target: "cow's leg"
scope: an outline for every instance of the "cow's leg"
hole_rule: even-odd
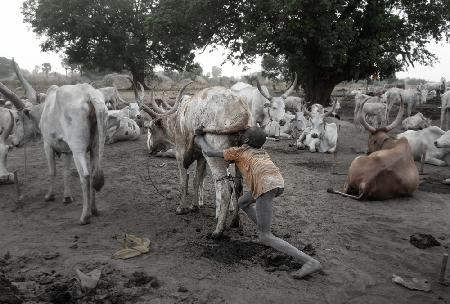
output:
[[[234,195],[234,200],[232,200],[232,203],[235,204],[232,214],[232,218],[231,221],[230,226],[236,228],[240,226],[239,211],[239,199],[243,194],[243,184],[242,177],[241,173],[237,167],[236,165],[235,168],[235,177],[233,183],[234,183],[234,187],[233,191]]]
[[[49,189],[46,195],[45,196],[45,201],[51,201],[55,200],[54,191],[54,185],[56,174],[56,169],[55,154],[53,149],[48,144],[44,142],[44,153],[45,153],[48,164],[49,170]]]
[[[425,163],[437,166],[445,166],[448,164],[444,161],[433,157],[429,157],[427,154],[425,157]]]
[[[89,204],[90,210],[92,215],[97,216],[99,214],[98,210],[96,206],[95,195],[95,190],[93,186],[94,171],[99,161],[98,156],[99,154],[97,149],[95,148],[91,148],[90,153],[90,175],[89,196]]]
[[[70,182],[71,168],[70,169],[72,155],[70,154],[72,153],[64,153],[63,156],[63,178],[64,188],[63,203],[66,204],[73,202],[73,198],[71,192],[70,186]]]
[[[86,152],[73,152],[73,156],[75,165],[79,174],[82,191],[83,199],[83,206],[82,213],[80,218],[80,222],[82,225],[90,223],[91,212],[91,208],[89,199],[90,197],[90,173],[87,165]]]
[[[184,151],[176,151],[176,157],[178,165],[179,173],[179,177],[181,196],[181,201],[179,206],[177,207],[176,212],[178,214],[184,214],[189,213],[190,209],[187,203],[187,191],[188,191],[186,182],[187,180],[187,171],[183,166],[183,161]]]
[[[225,178],[226,174],[227,162],[220,158],[209,157],[205,157],[208,164],[211,170],[213,177],[215,181],[216,193],[216,208],[218,208],[218,222],[215,230],[213,233],[213,237],[220,237],[224,230],[226,222],[227,213],[229,209],[230,200],[231,196],[231,187],[227,179]]]
[[[7,166],[6,168],[7,162],[7,157],[9,150],[9,148],[2,139],[1,137],[0,139],[0,184],[13,183],[14,181],[14,174],[7,171]]]
[[[197,160],[196,169],[196,173],[194,179],[194,190],[193,205],[193,209],[197,209],[201,206],[203,206],[203,188],[204,178],[206,170],[206,161],[202,156],[201,158]]]

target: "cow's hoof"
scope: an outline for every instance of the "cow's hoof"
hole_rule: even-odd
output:
[[[54,201],[55,199],[55,198],[54,194],[49,194],[45,195],[45,198],[44,198],[46,202],[50,201]]]
[[[182,207],[177,207],[176,212],[177,215],[181,215],[186,214],[190,212],[190,208]]]
[[[83,218],[80,218],[80,223],[81,225],[85,225],[90,223],[90,218],[91,217],[87,216]]]
[[[71,196],[67,196],[63,198],[63,204],[65,205],[69,204],[73,202],[73,198]]]

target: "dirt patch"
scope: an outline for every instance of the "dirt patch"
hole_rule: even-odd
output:
[[[303,167],[307,169],[315,170],[320,171],[326,170],[330,170],[334,164],[333,162],[325,161],[307,160],[309,161],[302,161],[293,163],[289,163],[295,166]]]

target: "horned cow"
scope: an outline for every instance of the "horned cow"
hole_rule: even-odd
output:
[[[177,209],[177,213],[184,213],[197,209],[202,198],[203,180],[207,163],[210,168],[215,181],[216,197],[216,213],[218,217],[218,223],[212,236],[218,236],[223,233],[231,196],[231,188],[227,179],[227,171],[228,163],[222,159],[204,156],[201,152],[193,150],[194,131],[203,125],[207,134],[205,138],[209,144],[216,149],[224,149],[236,145],[235,138],[225,134],[233,134],[246,129],[251,125],[251,111],[243,99],[237,96],[227,89],[222,87],[211,87],[198,92],[191,97],[185,99],[181,103],[182,90],[173,108],[165,113],[160,113],[142,103],[142,97],[137,98],[141,107],[153,118],[151,129],[152,139],[151,147],[158,151],[161,146],[169,145],[174,142],[180,178],[180,186],[182,195],[181,204]],[[194,199],[190,205],[187,200],[187,189],[186,185],[187,173],[185,159],[190,158],[186,155],[197,159],[196,175],[194,179]],[[232,223],[238,225],[239,221],[237,207],[233,217]]]
[[[384,200],[397,197],[410,195],[418,188],[419,180],[419,174],[412,155],[411,149],[408,142],[405,138],[396,139],[386,134],[401,122],[404,110],[404,104],[401,98],[400,105],[400,109],[396,118],[389,126],[378,128],[369,125],[361,113],[359,117],[362,125],[369,131],[368,150],[369,155],[365,156],[359,156],[353,160],[350,166],[346,182],[342,192],[331,189],[327,189],[328,192],[338,194],[358,200]]]

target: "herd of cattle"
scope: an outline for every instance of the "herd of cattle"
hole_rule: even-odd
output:
[[[213,149],[222,149],[237,145],[239,140],[239,133],[251,126],[261,126],[269,138],[293,138],[298,149],[307,149],[311,152],[335,153],[337,145],[339,128],[343,122],[339,118],[340,103],[337,99],[325,108],[318,104],[309,105],[300,98],[291,96],[297,84],[297,74],[287,90],[280,96],[271,96],[267,88],[257,83],[257,88],[240,81],[230,88],[212,87],[201,90],[191,96],[182,94],[190,83],[184,85],[174,103],[170,104],[164,100],[151,100],[149,105],[144,104],[145,92],[141,84],[133,83],[135,102],[129,103],[121,98],[115,87],[96,89],[88,84],[51,86],[45,94],[37,93],[22,75],[17,65],[13,62],[14,68],[27,97],[22,99],[0,82],[0,92],[8,101],[0,110],[0,183],[11,183],[14,175],[5,168],[8,151],[14,146],[21,146],[38,136],[42,137],[50,175],[50,186],[44,200],[54,200],[55,156],[63,156],[64,203],[73,201],[68,182],[72,156],[80,178],[83,197],[83,208],[80,220],[82,224],[89,223],[91,215],[96,215],[95,192],[102,188],[104,181],[101,164],[105,143],[110,144],[117,141],[138,139],[142,128],[147,128],[147,146],[150,153],[175,157],[178,164],[182,199],[176,213],[186,213],[203,206],[203,183],[207,164],[215,181],[217,225],[213,235],[220,235],[224,229],[232,193],[238,196],[242,188],[239,179],[234,179],[234,184],[229,181],[228,163],[222,159],[207,157],[194,147],[194,131],[202,125],[206,134],[206,139]],[[439,166],[447,166],[446,157],[450,150],[450,132],[448,128],[448,112],[450,108],[450,94],[444,78],[441,83],[422,85],[409,89],[391,88],[378,94],[364,94],[360,91],[351,91],[355,101],[354,122],[369,132],[368,155],[355,158],[350,167],[346,183],[342,192],[330,189],[328,191],[357,199],[386,199],[410,194],[418,188],[419,176],[414,160],[420,160],[426,163]],[[431,126],[431,122],[420,113],[410,116],[415,106],[426,102],[431,93],[441,96],[441,127]],[[183,161],[186,151],[196,151],[193,157],[197,160],[193,184],[194,194],[192,202],[187,200],[188,186],[188,174]],[[401,124],[406,131],[395,136],[386,134]],[[397,105],[399,110],[395,120],[389,124],[390,110]],[[239,223],[238,206],[233,206],[232,223]],[[403,119],[405,105],[407,117]]]

